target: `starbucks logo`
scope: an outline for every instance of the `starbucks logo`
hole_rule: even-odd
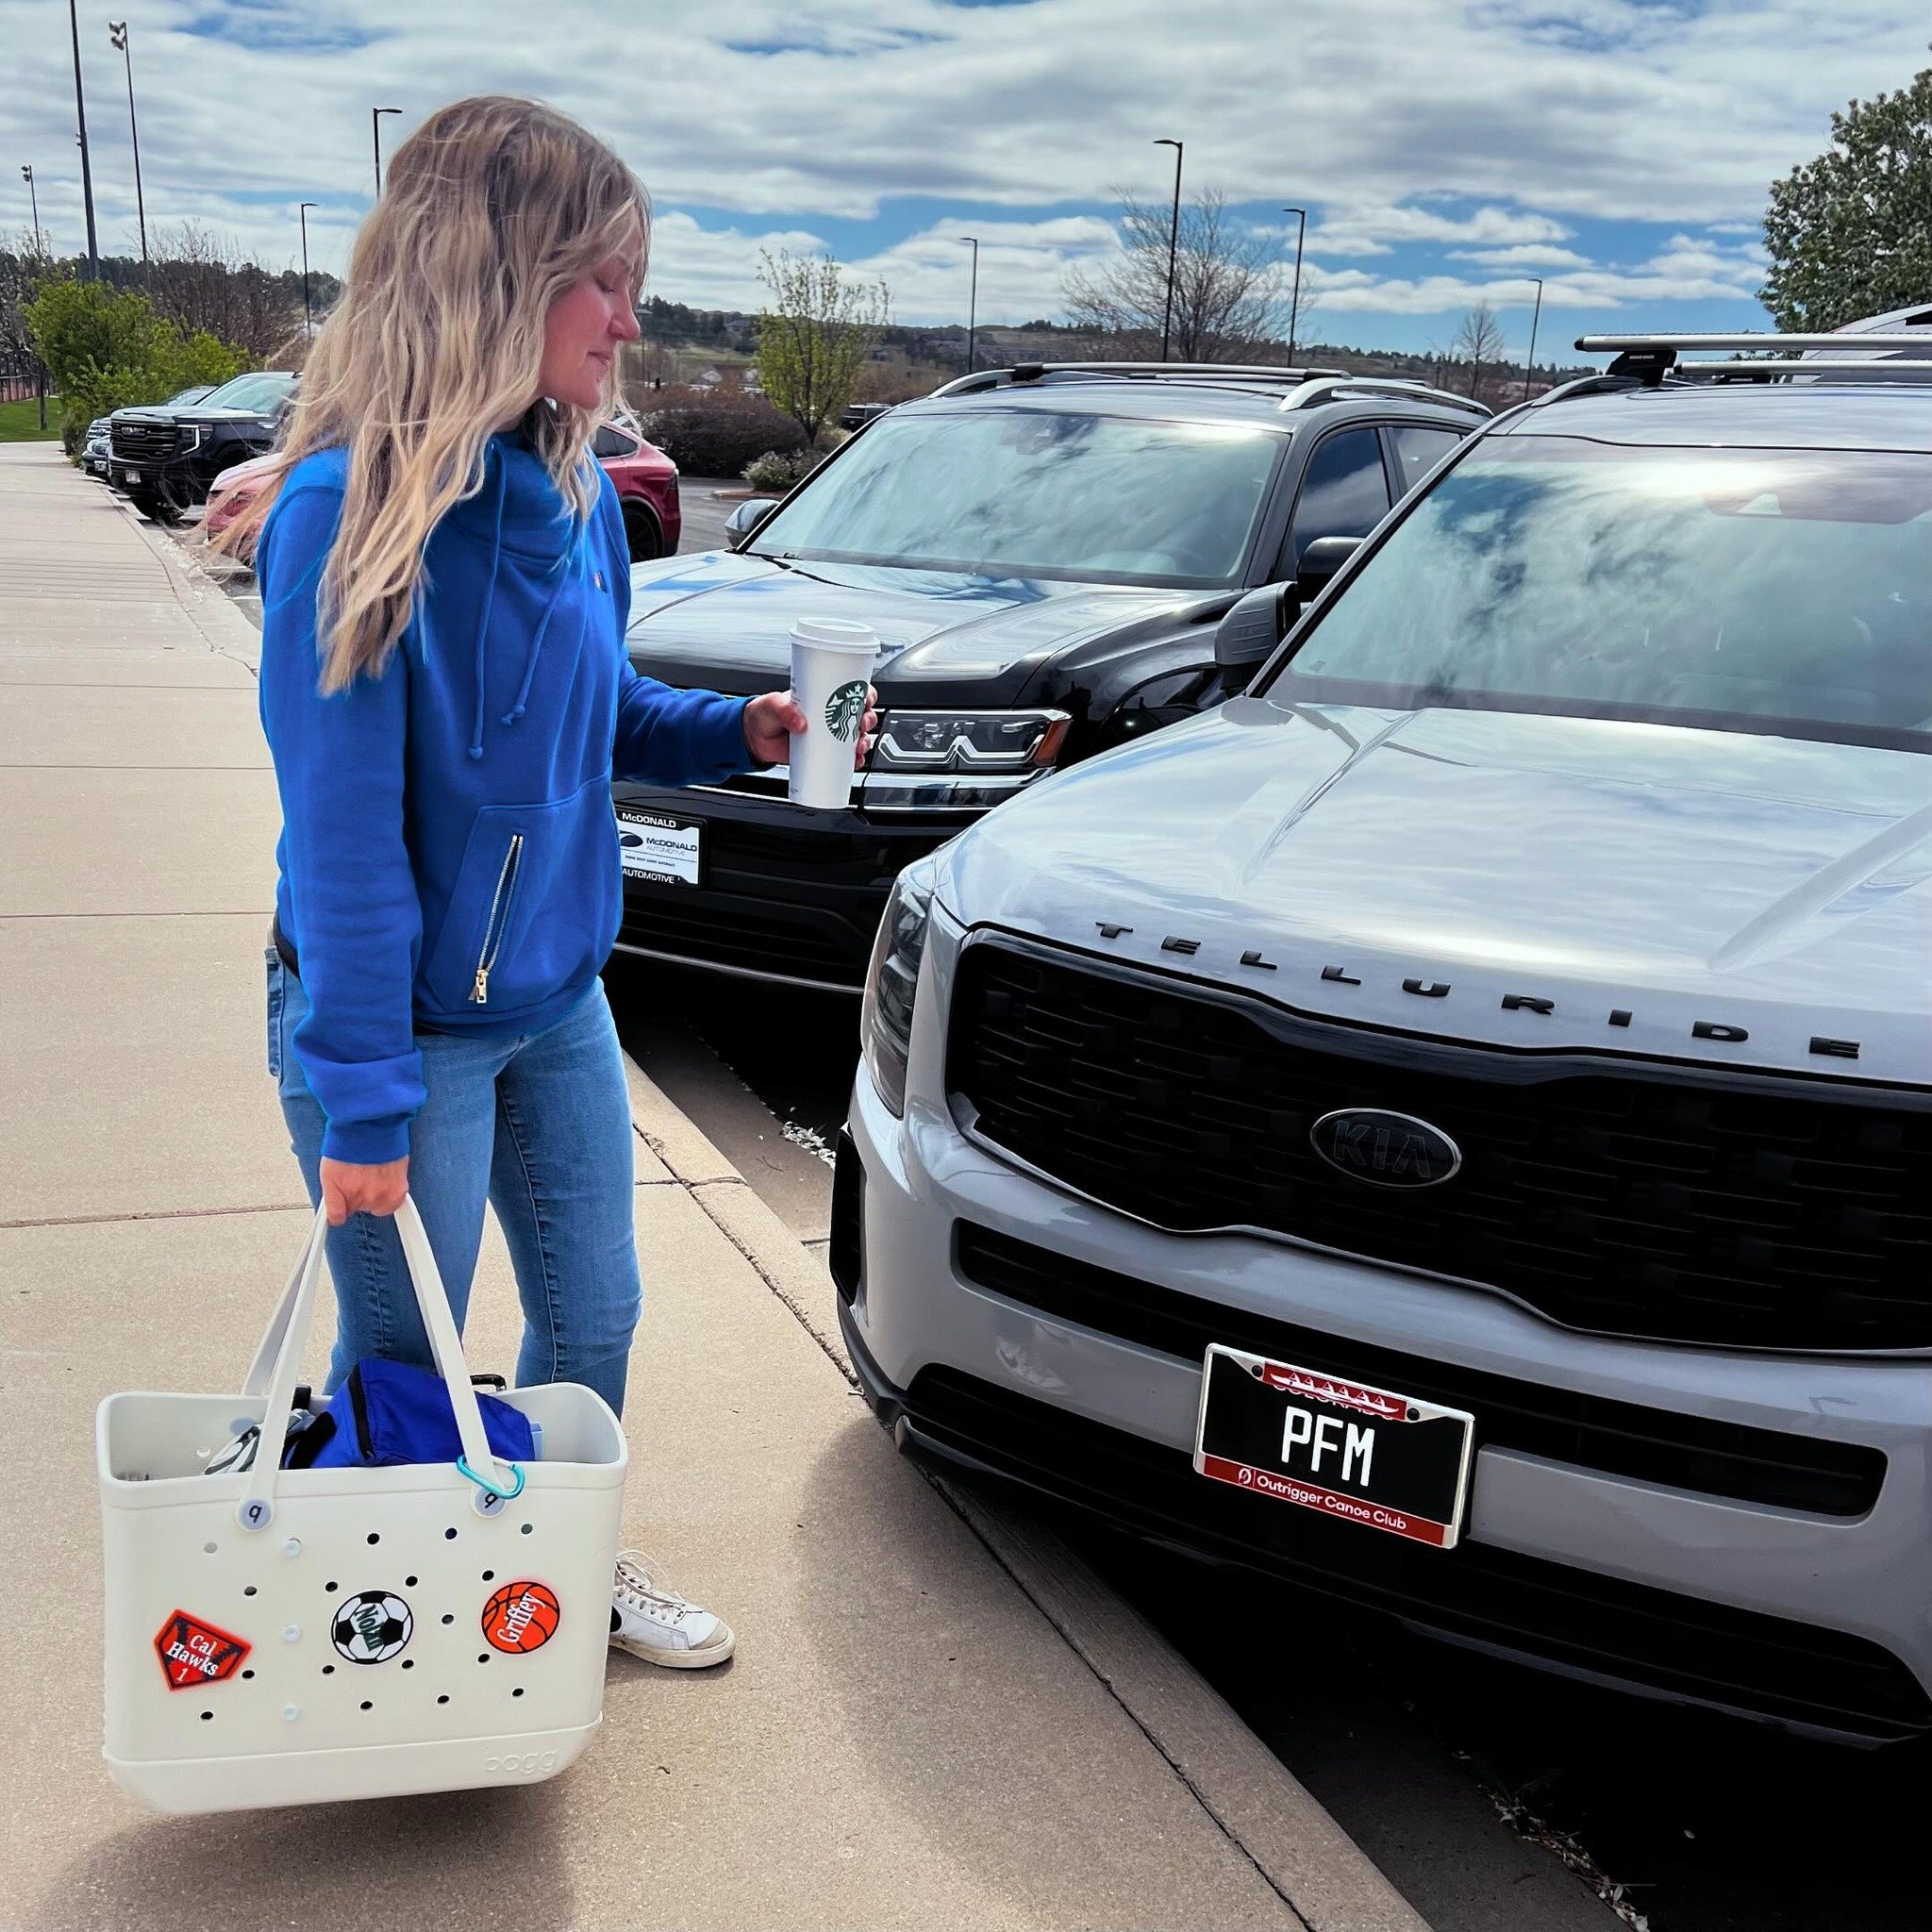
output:
[[[841,740],[848,742],[854,740],[866,707],[868,688],[864,682],[855,681],[837,688],[828,699],[825,709],[826,723],[833,734]]]

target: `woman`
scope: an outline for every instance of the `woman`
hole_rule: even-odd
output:
[[[517,1381],[576,1380],[620,1408],[640,1291],[633,1230],[632,1128],[621,1053],[598,975],[620,924],[622,874],[608,790],[613,774],[661,785],[713,781],[782,758],[808,720],[787,693],[738,701],[639,678],[623,650],[629,598],[627,552],[615,493],[588,451],[613,401],[618,350],[632,339],[650,232],[647,197],[620,158],[566,117],[524,100],[486,96],[441,109],[393,156],[382,198],[359,232],[343,297],[315,340],[277,473],[223,545],[255,541],[264,612],[259,701],[284,808],[275,928],[268,958],[270,1064],[311,1199],[326,1205],[340,1324],[330,1386],[364,1355],[431,1362],[391,1218],[408,1191],[421,1210],[458,1322],[464,1317],[488,1199],[507,1236],[525,1319]],[[730,1656],[733,1633],[626,1554],[614,1579],[612,1642],[661,1665],[702,1668]]]

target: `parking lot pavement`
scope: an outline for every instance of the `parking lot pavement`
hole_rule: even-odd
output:
[[[726,546],[725,521],[742,500],[746,486],[738,478],[680,476],[679,495],[683,520],[679,554],[695,554]]]
[[[1065,1610],[1086,1573],[1020,1528],[971,1522],[891,1451],[822,1341],[829,1283],[707,1139],[641,1074],[637,1225],[651,1292],[633,1369],[629,1530],[740,1626],[740,1656],[718,1674],[669,1674],[620,1659],[607,1686],[607,1724],[587,1761],[540,1788],[198,1821],[153,1819],[114,1793],[98,1760],[100,1621],[89,1418],[110,1389],[235,1387],[308,1216],[262,1065],[260,963],[276,810],[265,749],[250,739],[252,633],[244,619],[52,452],[0,448],[0,665],[9,823],[27,822],[0,872],[0,1448],[21,1498],[7,1549],[15,1641],[0,1651],[0,1723],[21,1767],[0,1832],[1,1923],[31,1927],[252,1928],[299,1921],[449,1926],[1318,1926],[1331,1932],[1412,1932],[1423,1924],[1288,1774],[1242,1753],[1242,1727],[1147,1627],[1117,1607],[1083,1645]],[[478,1367],[508,1363],[516,1336],[507,1257],[490,1235],[468,1343]]]

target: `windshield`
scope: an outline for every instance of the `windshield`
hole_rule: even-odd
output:
[[[768,520],[748,547],[754,555],[1021,576],[1059,577],[1219,588],[1238,581],[1283,439],[1250,425],[1172,422],[1052,409],[983,408],[928,413],[898,412],[875,421],[854,446]]]
[[[288,374],[257,372],[237,376],[206,395],[202,400],[208,407],[270,412],[291,393],[295,380]]]
[[[211,393],[213,385],[198,384],[185,388],[167,398],[164,407],[182,407],[206,398]]]
[[[1553,711],[1932,749],[1932,457],[1890,452],[1641,448],[1538,436],[1495,439],[1477,447],[1414,508],[1304,639],[1269,689],[1278,700]]]

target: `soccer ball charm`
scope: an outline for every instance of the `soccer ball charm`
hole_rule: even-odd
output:
[[[378,1591],[359,1592],[344,1601],[334,1614],[330,1634],[335,1650],[346,1660],[360,1665],[377,1664],[397,1656],[408,1644],[413,1632],[413,1616],[407,1603],[397,1595]]]

